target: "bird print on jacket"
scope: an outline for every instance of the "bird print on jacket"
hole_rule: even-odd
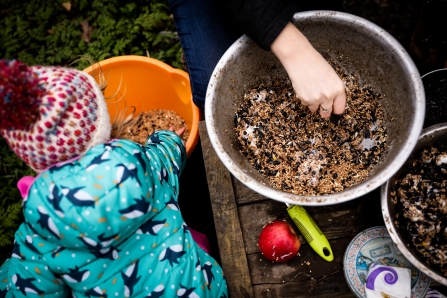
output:
[[[195,243],[182,217],[178,203],[179,176],[184,167],[186,157],[185,150],[180,138],[175,133],[168,131],[159,131],[148,138],[148,142],[143,146],[127,140],[116,140],[93,147],[84,156],[50,168],[38,175],[29,189],[23,209],[25,220],[16,233],[14,247],[10,258],[0,267],[0,297],[191,297],[227,297],[226,282],[219,264]]]

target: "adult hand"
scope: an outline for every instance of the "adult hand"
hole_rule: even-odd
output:
[[[316,112],[318,109],[321,117],[326,118],[330,117],[331,113],[337,114],[341,114],[345,111],[346,97],[346,93],[344,84],[334,70],[315,48],[311,45],[307,39],[290,21],[271,45],[271,49],[281,62],[288,74],[297,96],[303,105],[307,106],[311,112]]]

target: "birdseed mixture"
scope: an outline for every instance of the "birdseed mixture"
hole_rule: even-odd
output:
[[[144,145],[150,135],[156,131],[163,130],[168,130],[172,125],[176,131],[183,127],[187,127],[185,131],[181,138],[185,142],[186,142],[190,134],[185,122],[178,114],[173,111],[167,110],[149,110],[141,113],[140,117],[137,122],[133,125],[126,128],[124,132],[119,136],[122,138],[129,139],[140,144]]]
[[[395,224],[404,228],[408,233],[416,250],[429,266],[437,267],[447,277],[447,224],[446,220],[447,210],[447,146],[437,148],[433,147],[427,148],[422,151],[412,163],[406,173],[405,177],[396,181],[397,191],[391,192],[391,198],[393,203],[398,205],[400,212],[396,214],[396,219]]]
[[[255,87],[245,94],[242,102],[235,113],[235,130],[241,153],[245,155],[251,164],[278,189],[300,195],[320,195],[336,193],[348,187],[359,183],[367,178],[370,171],[378,162],[386,146],[387,132],[383,123],[384,113],[380,101],[382,95],[366,85],[360,86],[357,76],[348,74],[335,65],[333,66],[346,85],[347,95],[347,103],[345,112],[342,116],[333,115],[328,119],[324,119],[317,113],[312,113],[295,99],[295,93],[288,78],[276,78]]]

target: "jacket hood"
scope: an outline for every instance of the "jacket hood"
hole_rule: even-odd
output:
[[[27,199],[24,203],[24,215],[28,224],[33,231],[53,243],[63,247],[77,249],[82,247],[94,251],[108,250],[112,247],[116,246],[138,230],[140,226],[156,214],[152,211],[151,201],[156,190],[154,181],[159,178],[150,171],[149,155],[146,148],[130,141],[120,140],[107,144],[97,145],[87,152],[82,158],[52,167],[37,177],[29,191]]]

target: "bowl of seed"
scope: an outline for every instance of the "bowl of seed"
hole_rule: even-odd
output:
[[[447,214],[447,141],[447,123],[440,123],[424,129],[415,148],[408,159],[395,175],[382,186],[381,190],[382,212],[386,226],[393,241],[404,256],[418,269],[436,281],[447,286],[447,223],[445,219]]]
[[[191,155],[198,141],[198,124],[200,120],[200,110],[193,104],[188,72],[176,69],[161,61],[153,58],[135,55],[125,55],[106,59],[92,65],[84,70],[93,77],[103,89],[112,123],[112,137],[117,138],[129,139],[143,145],[151,134],[159,130],[166,130],[172,127],[176,130],[186,126],[185,133],[181,136],[185,145],[187,157]]]
[[[298,12],[291,21],[334,68],[346,85],[347,101],[345,114],[324,119],[317,114],[310,113],[295,97],[295,93],[284,69],[278,59],[270,52],[263,50],[247,37],[243,35],[228,49],[215,68],[208,86],[205,107],[205,121],[211,142],[219,158],[230,172],[246,186],[266,197],[287,203],[311,206],[336,204],[357,198],[381,186],[402,166],[416,144],[423,126],[425,107],[425,98],[423,86],[418,70],[404,48],[387,32],[371,22],[351,14],[329,11]]]

